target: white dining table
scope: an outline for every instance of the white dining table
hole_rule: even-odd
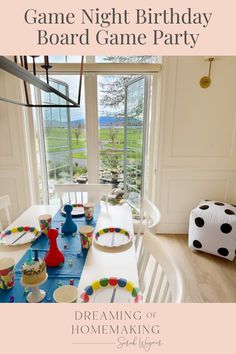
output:
[[[9,229],[20,226],[24,226],[29,225],[38,229],[39,229],[39,225],[38,218],[41,215],[46,214],[50,214],[53,216],[55,215],[59,208],[58,206],[46,205],[34,205],[30,207],[25,211],[6,228]],[[0,245],[0,258],[5,257],[10,257],[14,258],[15,262],[17,263],[21,258],[24,254],[26,250],[30,247],[30,243],[19,246],[6,246]]]
[[[134,283],[137,287],[139,283],[134,242],[132,242],[126,246],[128,247],[121,247],[116,250],[112,248],[110,249],[99,247],[94,243],[92,245],[89,250],[79,284],[78,289],[78,293],[81,294],[86,286],[90,285],[95,280],[112,277],[123,278]],[[101,210],[96,224],[95,233],[103,228],[114,227],[123,228],[133,234],[133,229],[131,209],[128,204],[124,204],[121,206],[110,206],[106,207],[105,203],[101,202]]]
[[[80,300],[80,295],[86,286],[91,284],[93,281],[108,277],[115,277],[127,279],[133,283],[138,287],[138,283],[139,285],[135,248],[133,241],[125,247],[114,249],[100,247],[93,243],[88,252],[78,288],[78,303]],[[105,205],[105,203],[101,201],[101,208],[96,225],[95,232],[104,228],[111,227],[123,228],[133,234],[133,229],[131,209],[129,205],[127,204],[116,206]],[[39,228],[38,220],[38,216],[42,214],[50,214],[54,217],[60,206],[50,205],[34,205],[29,208],[12,223],[10,224],[8,228],[27,225]],[[18,246],[0,246],[0,258],[5,257],[11,257],[15,259],[17,263],[31,245],[29,244]]]

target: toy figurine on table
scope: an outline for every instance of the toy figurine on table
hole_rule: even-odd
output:
[[[49,250],[46,255],[45,258],[46,265],[49,267],[57,267],[64,263],[65,259],[63,254],[59,249],[57,244],[58,230],[56,229],[50,229],[47,236],[48,236],[50,244]]]
[[[74,222],[72,218],[71,213],[73,209],[73,207],[69,204],[64,206],[64,210],[66,214],[66,218],[65,222],[62,226],[62,228],[61,232],[66,235],[71,235],[77,232],[77,226]]]

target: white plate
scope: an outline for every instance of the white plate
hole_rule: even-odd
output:
[[[84,207],[82,206],[78,207],[73,207],[71,214],[73,218],[74,215],[74,217],[79,216],[83,216],[84,214]],[[64,206],[61,210],[61,213],[65,216],[66,214],[64,210]]]
[[[96,237],[97,233],[94,235],[94,242],[99,245],[103,247],[107,247],[112,248],[120,247],[125,245],[132,241],[132,236],[129,234],[127,235],[120,232],[112,231],[113,232],[109,231],[97,236]]]
[[[35,240],[39,237],[40,233],[39,231],[37,234],[36,234],[32,232],[28,231],[27,232],[23,231],[19,232],[16,232],[9,235],[5,235],[4,237],[4,233],[0,234],[0,244],[7,246],[17,246],[29,243]],[[23,235],[22,236],[22,237],[19,236]]]

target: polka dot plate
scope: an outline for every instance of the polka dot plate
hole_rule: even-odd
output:
[[[7,246],[17,246],[25,244],[32,242],[36,239],[38,238],[41,233],[35,227],[25,226],[20,226],[18,227],[4,230],[4,232],[0,233],[0,244]]]
[[[122,278],[110,277],[108,278],[104,278],[96,280],[89,285],[85,287],[84,291],[80,296],[80,302],[85,303],[91,302],[96,303],[138,303],[142,302],[143,298],[140,289],[131,282]]]
[[[98,231],[94,236],[94,242],[99,245],[103,247],[107,247],[111,248],[123,246],[131,242],[132,240],[132,234],[126,230],[121,228],[115,227],[109,227]]]
[[[84,216],[84,209],[83,204],[71,204],[71,205],[73,208],[71,214],[72,217],[77,217]],[[66,214],[64,210],[64,205],[62,209],[61,208],[61,212],[65,217],[66,215]]]

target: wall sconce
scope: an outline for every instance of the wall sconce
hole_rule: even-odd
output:
[[[212,63],[215,59],[215,57],[209,57],[204,60],[209,61],[209,69],[208,76],[203,76],[200,80],[200,86],[203,88],[208,88],[211,84],[211,71]]]

